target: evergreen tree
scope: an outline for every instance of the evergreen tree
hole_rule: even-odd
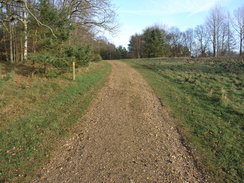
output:
[[[153,27],[151,28],[147,28],[144,32],[143,37],[144,47],[144,51],[145,57],[157,57],[164,56],[165,48],[165,44],[162,32],[161,31],[159,28],[155,28]]]
[[[116,59],[125,59],[127,56],[127,51],[125,47],[119,46],[120,47],[116,48]]]

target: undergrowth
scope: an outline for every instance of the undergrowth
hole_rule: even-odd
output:
[[[18,181],[23,181],[27,177],[31,175],[40,165],[48,159],[50,153],[57,143],[69,133],[69,129],[73,126],[84,113],[88,107],[95,94],[105,81],[110,70],[110,66],[107,62],[95,63],[93,68],[86,72],[78,74],[76,81],[68,80],[64,75],[59,84],[54,84],[59,80],[47,80],[39,85],[36,83],[27,87],[25,84],[24,88],[19,88],[14,95],[20,95],[24,99],[29,98],[29,102],[36,103],[26,110],[21,115],[17,115],[13,118],[6,118],[4,123],[0,127],[0,182]],[[42,101],[37,102],[45,91],[50,94],[42,99]],[[16,87],[12,82],[6,84],[6,87]],[[27,97],[21,90],[25,90],[30,96]],[[36,94],[36,96],[31,94],[32,92]],[[65,87],[61,86],[63,82]],[[13,95],[11,99],[15,100]],[[1,94],[4,95],[3,89]],[[1,109],[5,109],[3,105]]]

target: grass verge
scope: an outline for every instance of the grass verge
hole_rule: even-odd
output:
[[[20,182],[25,180],[25,178],[32,174],[45,160],[47,160],[51,151],[55,146],[55,144],[68,134],[69,130],[85,112],[96,93],[106,80],[106,77],[110,71],[110,65],[106,62],[100,62],[99,67],[95,67],[87,73],[78,76],[76,81],[62,89],[57,92],[52,92],[52,95],[48,97],[43,101],[38,103],[38,105],[34,105],[29,111],[14,119],[3,124],[0,128],[0,182]]]
[[[152,61],[154,60],[134,60],[126,61],[141,73],[164,103],[170,110],[173,115],[179,120],[179,124],[183,132],[202,168],[206,170],[215,182],[243,182],[243,135],[244,113],[244,64],[240,62],[188,62],[181,60],[173,60]]]

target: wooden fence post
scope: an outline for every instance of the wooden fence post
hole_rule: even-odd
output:
[[[76,77],[75,73],[76,75],[75,70],[75,62],[72,63],[73,67],[73,80],[77,79],[76,78]]]

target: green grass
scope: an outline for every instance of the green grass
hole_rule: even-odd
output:
[[[11,72],[9,73],[3,77],[1,78],[0,79],[0,89],[4,84],[4,83],[10,79],[11,79],[11,78],[13,74],[13,72]]]
[[[68,85],[64,88],[60,89],[56,92],[51,92],[51,95],[32,107],[28,112],[16,117],[10,121],[6,121],[0,128],[0,182],[11,181],[16,181],[18,182],[23,181],[33,173],[40,165],[47,160],[50,153],[61,139],[68,135],[71,128],[85,112],[96,93],[106,80],[106,77],[110,71],[110,65],[106,62],[101,62],[98,67],[95,67],[89,71],[78,76],[76,81]],[[50,88],[48,80],[46,88]],[[43,90],[45,88],[42,84]]]
[[[126,61],[140,72],[150,84],[156,93],[171,112],[177,118],[185,136],[193,150],[196,157],[199,161],[202,168],[217,182],[242,182],[244,178],[243,175],[243,135],[244,113],[244,63],[238,62],[189,62],[181,60],[168,59],[159,61],[151,60],[134,60]]]

